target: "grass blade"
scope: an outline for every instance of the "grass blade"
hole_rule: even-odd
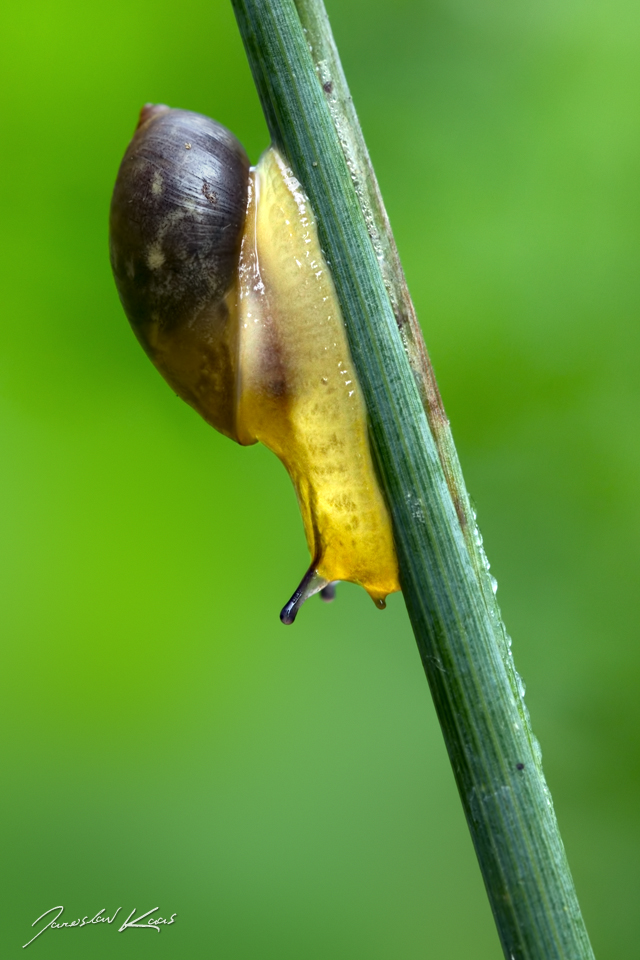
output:
[[[322,5],[316,0],[232,0],[247,54],[273,140],[305,188],[317,216],[320,239],[342,305],[352,351],[369,412],[372,443],[393,521],[405,600],[434,701],[505,955],[510,960],[586,960],[593,957],[523,699],[490,581],[448,426],[417,326],[377,188],[357,189],[366,179],[369,161]]]

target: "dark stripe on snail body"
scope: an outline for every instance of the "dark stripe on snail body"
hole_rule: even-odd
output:
[[[361,584],[381,608],[387,594],[400,589],[389,515],[375,475],[368,439],[366,411],[347,342],[344,323],[329,270],[320,251],[313,215],[300,185],[274,148],[268,149],[253,169],[241,145],[225,128],[203,116],[168,107],[144,107],[139,124],[119,171],[111,207],[110,244],[113,271],[124,309],[141,344],[170,385],[213,426],[243,445],[261,441],[283,461],[296,489],[313,564],[280,616],[284,623],[291,623],[304,600],[321,590],[330,599],[332,582],[343,579]]]

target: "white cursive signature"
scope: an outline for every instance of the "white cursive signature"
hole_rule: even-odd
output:
[[[150,917],[148,916],[160,908],[155,907],[135,919],[131,922],[129,922],[136,912],[136,908],[132,910],[127,920],[123,923],[118,932],[123,932],[126,928],[135,927],[143,929],[154,929],[160,933],[159,925],[164,924],[168,925],[173,924],[176,913],[172,914],[171,918],[167,920],[159,917],[157,918]],[[149,917],[146,924],[141,924],[140,921],[147,917]]]
[[[55,929],[81,927],[92,924],[106,923],[111,924],[121,909],[119,906],[111,917],[102,915],[106,908],[102,908],[92,919],[88,920],[88,915],[70,922],[57,922],[64,911],[64,906],[57,906],[49,909],[32,923],[32,927],[36,926],[40,921],[53,912],[58,911],[54,917],[27,943],[23,945],[23,949],[28,946],[43,933],[48,929]],[[173,913],[168,920],[161,917],[154,917],[150,916],[160,908],[156,907],[135,918],[136,908],[133,909],[117,932],[122,932],[129,928],[146,929],[160,931],[160,924],[169,925],[174,923],[177,914]],[[146,923],[140,922],[148,918]]]

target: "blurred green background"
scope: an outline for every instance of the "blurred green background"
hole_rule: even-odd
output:
[[[1,24],[3,324],[0,365],[2,720],[2,957],[18,957],[38,914],[64,903],[68,919],[118,907],[178,915],[162,935],[107,926],[47,932],[28,949],[43,958],[218,957],[228,960],[490,960],[501,953],[401,597],[380,614],[362,591],[346,585],[332,607],[311,600],[291,629],[277,617],[308,561],[293,491],[279,463],[263,448],[240,449],[211,430],[169,390],[138,348],[119,305],[108,267],[106,225],[112,181],[143,102],[159,101],[208,113],[235,130],[255,161],[267,144],[266,131],[229,4],[132,0],[89,8],[75,0],[5,7]],[[433,359],[492,565],[583,909],[599,960],[637,958],[640,922],[638,573],[640,569],[639,325],[640,157],[640,6],[625,0],[545,0],[529,7],[497,0],[332,0],[329,12]]]

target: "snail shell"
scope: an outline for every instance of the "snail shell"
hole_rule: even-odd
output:
[[[270,147],[252,169],[240,143],[224,127],[196,113],[145,106],[118,175],[111,208],[110,243],[113,270],[124,309],[143,347],[173,389],[217,429],[244,445],[261,441],[281,459],[296,488],[312,564],[280,617],[290,624],[304,600],[321,590],[328,599],[335,580],[361,583],[381,608],[387,594],[400,589],[390,520],[372,462],[363,396],[356,375],[332,278],[320,249],[313,215],[303,190],[276,150]]]
[[[235,336],[225,297],[235,282],[247,204],[249,161],[239,141],[221,125],[204,116],[186,111],[149,105],[142,110],[138,126],[123,159],[114,190],[110,220],[110,249],[113,272],[122,304],[139,341],[175,392],[199,411],[206,420],[223,433],[237,439],[234,426],[235,364]]]

